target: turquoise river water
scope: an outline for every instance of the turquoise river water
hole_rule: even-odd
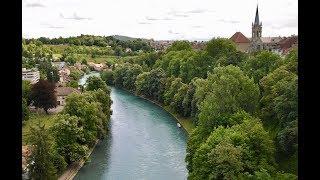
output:
[[[74,179],[79,180],[97,180],[101,179],[120,180],[178,180],[187,178],[187,172],[185,160],[187,135],[183,129],[177,127],[175,119],[168,113],[158,106],[148,101],[122,90],[115,88],[111,88],[111,97],[113,101],[112,107],[113,113],[111,117],[111,131],[108,138],[103,140],[98,143],[90,157],[91,161],[84,165],[80,170]]]

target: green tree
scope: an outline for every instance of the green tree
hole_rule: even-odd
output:
[[[102,89],[104,91],[108,91],[108,88],[105,82],[99,77],[94,76],[90,76],[87,80],[86,85],[86,90],[90,91],[99,90],[97,89]]]
[[[28,141],[33,145],[32,152],[30,156],[27,161],[28,161],[30,173],[30,177],[33,179],[41,180],[46,179],[56,179],[56,170],[53,163],[52,153],[53,141],[48,131],[48,130],[45,129],[44,124],[42,127],[39,122],[39,124],[35,127],[30,127],[30,134],[28,138]]]
[[[234,43],[234,42],[229,39],[219,38],[215,39],[213,39],[207,42],[205,50],[207,51],[210,56],[216,59],[223,56],[228,57],[236,51],[236,47]]]
[[[28,81],[22,80],[22,99],[23,97],[26,101],[26,104],[29,105],[30,103],[31,86],[31,85],[30,81]]]
[[[176,51],[187,50],[191,50],[192,48],[191,44],[187,41],[174,41],[172,45],[168,47],[166,51],[168,52],[171,51]]]
[[[29,108],[27,104],[27,100],[24,98],[22,98],[22,121],[25,121],[29,119],[30,112]]]
[[[110,71],[106,70],[108,71],[102,71],[100,75],[102,80],[105,81],[106,84],[109,85],[113,85],[114,83],[113,73],[114,72]]]
[[[62,155],[66,160],[68,164],[75,162],[79,160],[83,157],[85,156],[86,148],[86,147],[80,145],[79,142],[83,141],[83,130],[79,127],[78,126],[80,120],[79,118],[75,116],[71,116],[67,114],[62,114],[64,115],[59,115],[55,118],[55,122],[56,122],[52,128],[53,136],[55,137],[55,141],[57,145],[57,149],[58,153]]]
[[[31,91],[30,98],[34,106],[38,108],[43,108],[48,115],[48,109],[53,108],[57,106],[57,98],[55,92],[55,85],[45,80],[40,79],[37,83],[32,86]]]
[[[272,71],[276,69],[281,60],[280,56],[272,52],[266,51],[262,51],[258,53],[258,54],[247,59],[247,61],[243,61],[242,65],[241,65],[243,70],[244,70],[249,77],[253,77],[253,78],[257,84],[260,80],[262,78]]]
[[[239,68],[231,65],[224,67],[218,67],[213,70],[213,74],[208,75],[207,83],[208,87],[201,87],[209,90],[209,93],[205,97],[202,103],[200,103],[199,110],[199,122],[201,126],[205,126],[212,129],[220,125],[224,125],[225,126],[230,125],[228,121],[229,115],[239,111],[244,110],[250,113],[254,113],[257,109],[259,98],[259,94],[260,94],[258,85],[253,82],[253,80],[246,76]]]

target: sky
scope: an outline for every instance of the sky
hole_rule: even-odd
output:
[[[257,3],[259,7],[259,17],[262,24],[262,37],[277,36],[289,36],[294,34],[298,35],[298,0],[192,0],[22,0],[22,34],[24,38],[52,37],[63,37],[76,36],[84,34],[107,36],[112,35],[121,35],[139,38],[143,38],[159,40],[206,40],[216,37],[223,37],[228,38],[238,31],[242,32],[246,37],[251,38],[251,25],[254,20]]]

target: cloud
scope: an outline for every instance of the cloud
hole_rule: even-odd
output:
[[[235,24],[240,23],[240,21],[232,20],[219,19],[218,21],[220,22],[227,23]]]
[[[64,19],[77,20],[92,20],[92,18],[86,17],[81,17],[79,16],[74,12],[72,16],[70,17],[66,17],[61,13],[60,12],[60,17]]]
[[[138,22],[138,24],[150,24],[152,23],[146,22]]]
[[[176,34],[177,35],[181,33],[174,32],[171,30],[169,30],[168,33],[172,34]]]
[[[39,3],[28,3],[27,2],[26,7],[34,8],[41,7],[42,8],[43,7],[47,7],[43,4]]]
[[[200,28],[204,27],[199,25],[196,25],[192,26],[192,28]]]
[[[40,23],[40,25],[47,27],[45,28],[56,29],[61,29],[65,27],[61,26],[57,26],[44,22]]]
[[[155,18],[151,17],[147,17],[145,18],[149,21],[157,21],[162,20],[166,21],[171,20],[175,20],[173,19],[168,17],[162,18]]]
[[[208,11],[209,10],[203,9],[195,9],[193,10],[187,11],[184,13],[189,13],[193,14],[204,13]]]

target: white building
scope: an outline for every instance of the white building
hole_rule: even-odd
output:
[[[36,69],[30,69],[22,68],[22,80],[26,80],[31,82],[31,84],[34,84],[38,82],[40,78],[40,72]]]

